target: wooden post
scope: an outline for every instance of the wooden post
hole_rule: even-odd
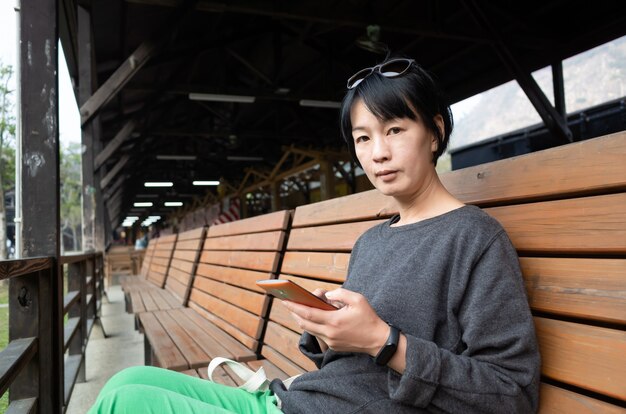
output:
[[[20,307],[24,313],[33,313],[35,322],[28,328],[19,326],[23,321],[12,312],[10,320],[10,338],[15,339],[27,333],[38,337],[38,353],[31,363],[36,375],[21,375],[10,388],[10,399],[16,400],[28,395],[35,386],[39,392],[37,405],[39,412],[60,413],[62,409],[63,381],[63,359],[62,278],[59,278],[56,262],[59,256],[60,243],[59,188],[58,77],[58,54],[57,50],[58,32],[58,0],[42,0],[35,2],[26,1],[21,4],[20,23],[20,38],[22,62],[20,70],[21,94],[20,112],[21,118],[23,226],[22,230],[23,248],[22,257],[51,256],[56,261],[50,270],[40,272],[36,275],[11,281],[10,291],[14,294],[30,295],[30,305]],[[11,310],[20,301],[12,297]]]
[[[274,181],[270,183],[271,201],[271,211],[274,212],[279,211],[281,208],[280,191],[281,182],[279,181]]]
[[[96,187],[97,183],[94,176],[94,123],[90,122],[83,126],[81,139],[82,147],[82,172],[83,206],[83,224],[82,251],[95,251],[96,227]],[[81,105],[91,96],[93,81],[92,77],[93,69],[93,62],[90,12],[79,4],[77,8],[78,16],[78,45],[79,57],[78,61],[79,79],[79,101]]]
[[[325,160],[320,160],[320,192],[321,200],[327,200],[333,198],[335,195],[335,183],[333,165],[331,161]]]

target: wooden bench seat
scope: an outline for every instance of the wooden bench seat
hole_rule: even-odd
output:
[[[130,289],[135,283],[141,284],[145,283],[145,280],[150,267],[155,248],[156,243],[158,239],[156,239],[149,243],[144,254],[142,265],[140,270],[137,274],[129,275],[122,276],[119,280],[120,285],[123,291]]]
[[[254,280],[275,278],[284,245],[285,237],[291,215],[290,211],[283,211],[211,227],[208,229],[191,288],[187,308],[181,310],[143,313],[138,316],[145,333],[146,347],[146,363],[176,370],[184,370],[208,365],[212,357],[221,356],[241,361],[257,360],[261,334],[269,300],[264,291],[255,285]]]
[[[159,310],[166,310],[182,308],[186,303],[190,288],[192,279],[194,275],[206,232],[206,228],[202,227],[178,234],[163,282],[159,279],[153,279],[153,284],[147,283],[153,288],[141,289],[132,289],[128,293],[130,308],[136,315],[145,312],[153,312]],[[157,286],[155,281],[162,283],[162,286]]]
[[[623,412],[626,405],[626,132],[444,174],[442,179],[446,187],[462,201],[480,206],[502,224],[517,249],[535,322],[542,358],[542,380],[540,413]],[[317,287],[332,288],[339,286],[345,278],[350,250],[361,233],[396,212],[393,200],[375,191],[370,191],[296,208],[280,273],[281,278],[291,279],[312,290]],[[298,350],[296,346],[301,332],[278,300],[273,300],[261,351],[265,360],[254,362],[254,366],[262,365],[276,377],[284,378],[316,368]]]

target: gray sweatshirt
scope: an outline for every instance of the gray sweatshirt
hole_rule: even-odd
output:
[[[534,329],[516,253],[508,237],[498,222],[475,206],[466,206],[436,217],[400,227],[391,227],[398,216],[369,230],[360,237],[354,247],[344,288],[363,294],[380,317],[400,329],[407,338],[406,369],[402,375],[387,367],[377,366],[369,355],[357,353],[321,352],[315,338],[306,332],[301,337],[300,348],[320,369],[303,375],[293,382],[289,390],[285,390],[280,380],[272,381],[271,388],[280,399],[284,413],[532,413],[537,412],[540,362]]]

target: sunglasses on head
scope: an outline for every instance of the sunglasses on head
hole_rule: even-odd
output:
[[[379,72],[383,77],[392,78],[400,76],[407,72],[411,66],[415,61],[412,59],[398,58],[396,59],[392,59],[376,66],[362,69],[349,78],[347,82],[347,89],[352,89],[359,85],[363,80],[374,72]]]

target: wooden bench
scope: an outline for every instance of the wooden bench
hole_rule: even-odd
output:
[[[130,275],[132,274],[133,264],[132,255],[134,248],[130,246],[112,246],[106,251],[105,258],[105,274],[107,283],[107,287],[111,285],[113,274]]]
[[[479,205],[503,225],[518,251],[539,341],[542,360],[541,413],[624,413],[626,405],[626,132],[603,137],[441,175],[445,186],[465,203]],[[294,280],[311,290],[317,287],[334,288],[344,280],[351,248],[359,235],[396,211],[393,200],[375,191],[370,191],[296,208],[280,277]],[[270,377],[284,378],[316,368],[296,349],[300,331],[278,299],[273,301],[261,352],[265,359],[249,363],[252,367],[264,366]],[[224,378],[225,383],[237,382],[231,378]]]
[[[280,261],[291,214],[288,210],[265,215],[211,227],[208,231],[192,285],[187,308],[164,311],[141,313],[139,318],[145,332],[146,350],[146,363],[176,370],[205,367],[213,357],[222,356],[241,361],[256,360],[269,299],[253,282],[258,279],[275,278]]]
[[[162,281],[158,278],[154,278],[149,283],[152,288],[132,289],[127,294],[131,311],[136,314],[155,311],[182,308],[187,300],[191,283],[206,234],[206,228],[202,227],[178,234],[167,270]]]
[[[144,254],[140,271],[136,274],[123,276],[119,279],[122,290],[126,291],[132,288],[136,283],[140,286],[146,282],[147,275],[151,264],[156,244],[158,239],[153,240],[155,241],[150,242]]]

